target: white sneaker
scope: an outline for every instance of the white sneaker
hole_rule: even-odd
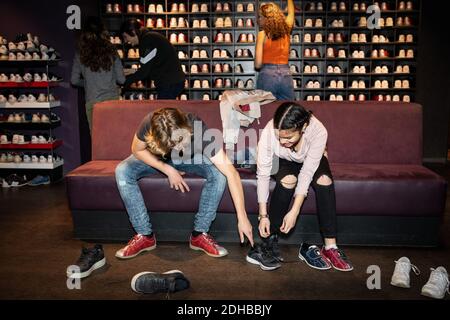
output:
[[[449,283],[450,285],[448,274],[444,267],[441,266],[435,269],[431,268],[430,276],[428,282],[422,287],[421,294],[428,297],[438,299],[444,299],[446,292],[450,294]]]
[[[414,265],[410,262],[409,258],[405,257],[401,257],[399,260],[395,261],[396,264],[394,272],[391,279],[391,285],[398,287],[405,288],[410,288],[410,274],[411,268],[415,274],[418,275],[420,274],[420,270]]]

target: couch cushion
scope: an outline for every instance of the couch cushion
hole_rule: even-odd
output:
[[[328,131],[328,148],[331,161],[337,163],[398,164],[413,164],[420,165],[422,160],[422,113],[420,105],[407,103],[353,102],[323,102],[300,102],[308,109],[312,110],[319,120],[323,122]],[[122,160],[129,155],[131,142],[134,134],[143,117],[150,112],[159,108],[170,107],[177,107],[187,112],[194,112],[205,121],[209,128],[222,129],[218,101],[175,101],[165,100],[148,101],[109,101],[96,104],[94,108],[93,123],[92,153],[94,160]],[[273,116],[274,112],[281,102],[277,101],[261,107],[262,114],[259,124],[256,120],[250,129],[255,130],[255,138],[245,142],[244,133],[239,136],[239,150],[246,146],[255,146],[261,130]]]
[[[376,165],[364,164],[356,165],[335,163],[331,165],[336,187],[337,211],[339,215],[371,215],[438,216],[444,211],[445,199],[446,181],[425,167],[416,165]],[[115,183],[114,171],[119,161],[91,161],[70,173],[67,178],[69,201],[72,210],[125,210]],[[187,174],[186,180],[191,189],[189,193],[181,193],[169,188],[167,178],[162,174],[157,174],[141,179],[139,183],[149,211],[170,212],[196,212],[203,183],[203,178]],[[247,213],[257,214],[258,210],[255,175],[242,169],[240,173],[244,189]],[[235,212],[228,189],[222,200],[218,211],[228,213]],[[304,214],[316,213],[314,192],[310,189],[309,196],[302,210]],[[275,182],[271,181],[271,191]]]

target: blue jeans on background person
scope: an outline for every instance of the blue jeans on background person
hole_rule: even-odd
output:
[[[271,92],[275,96],[277,100],[295,100],[295,96],[293,84],[293,79],[290,73],[289,65],[264,64],[261,69],[257,81],[257,88],[262,90]]]
[[[136,158],[134,155],[130,155],[127,159],[123,160],[117,167],[115,171],[116,182],[121,196],[133,227],[138,234],[148,235],[152,233],[152,227],[149,216],[138,182],[140,178],[160,172]],[[199,203],[199,208],[194,221],[194,231],[208,233],[210,227],[216,216],[217,209],[222,198],[227,182],[226,178],[215,166],[209,159],[203,156],[202,164],[175,164],[170,161],[166,163],[181,171],[188,173],[192,173],[207,179],[202,190]]]

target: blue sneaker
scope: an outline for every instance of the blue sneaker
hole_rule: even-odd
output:
[[[48,176],[44,176],[38,175],[29,182],[29,185],[32,186],[46,185],[50,184],[50,177]]]
[[[327,270],[332,268],[331,264],[325,259],[321,253],[319,248],[315,245],[310,245],[306,243],[302,243],[299,250],[299,255],[300,260],[305,262],[309,267],[319,270]]]

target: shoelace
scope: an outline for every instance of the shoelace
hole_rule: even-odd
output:
[[[412,270],[417,276],[420,275],[420,271],[418,267],[411,263],[400,261],[398,261],[394,260],[394,261],[398,267],[399,265],[400,271],[407,272],[407,268],[410,266]]]
[[[208,234],[205,234],[205,240],[210,244],[214,246],[218,246],[218,244],[212,236]]]
[[[430,277],[431,282],[435,282],[433,283],[439,282],[441,281],[445,283],[446,291],[446,292],[450,294],[450,282],[448,278],[444,273],[433,268],[430,268],[431,272],[432,270]]]
[[[127,244],[127,248],[129,246],[134,246],[134,244],[138,241],[139,235],[135,235]]]

